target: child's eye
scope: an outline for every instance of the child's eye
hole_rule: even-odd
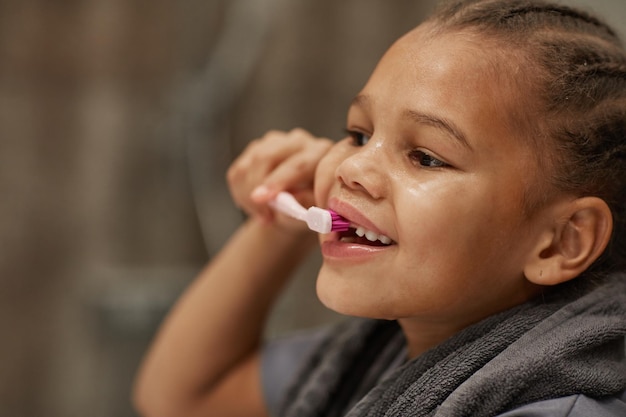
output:
[[[351,137],[352,141],[355,146],[362,146],[366,145],[369,141],[370,140],[370,136],[361,132],[352,130],[346,130],[347,134]]]
[[[420,165],[420,166],[432,168],[445,167],[449,166],[448,164],[434,157],[423,151],[419,150],[412,150],[409,155],[410,159],[414,161]]]

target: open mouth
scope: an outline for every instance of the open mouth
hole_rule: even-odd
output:
[[[347,231],[339,232],[339,241],[346,243],[351,243],[372,246],[390,246],[396,243],[392,239],[384,235],[375,233],[375,232],[368,230],[361,226],[351,225]]]

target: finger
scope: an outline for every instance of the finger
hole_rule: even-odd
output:
[[[235,163],[240,169],[248,171],[252,169],[256,169],[262,171],[270,171],[288,157],[302,150],[306,145],[308,140],[313,137],[309,134],[305,134],[299,131],[292,131],[288,133],[277,131],[270,131],[260,139],[252,141]]]
[[[276,195],[279,191],[286,190],[294,190],[304,188],[311,188],[314,178],[316,167],[331,145],[330,141],[319,140],[319,142],[307,147],[306,151],[297,154],[286,160],[270,173],[267,176],[262,185],[264,186],[263,193],[258,192],[256,202],[268,201]]]
[[[302,152],[305,147],[305,139],[303,138],[293,140],[285,134],[274,133],[266,135],[263,139],[253,141],[239,158],[232,164],[227,173],[227,180],[234,200],[240,205],[244,203],[243,200],[248,198],[252,188],[262,183],[273,170],[294,154]]]
[[[275,214],[266,204],[280,192],[287,189],[294,193],[303,188],[312,189],[312,183],[317,163],[330,147],[332,142],[326,139],[318,139],[302,129],[295,129],[287,133],[274,131],[266,133],[263,138],[252,141],[241,156],[232,164],[227,173],[227,178],[233,199],[240,207],[250,215],[256,216],[271,222]],[[254,188],[260,184],[264,186]]]

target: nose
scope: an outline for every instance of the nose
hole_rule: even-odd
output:
[[[353,153],[343,160],[337,167],[335,175],[342,185],[352,190],[362,192],[375,199],[379,199],[383,197],[386,183],[385,170],[385,156],[382,141],[376,140],[373,137],[367,144],[359,148]]]

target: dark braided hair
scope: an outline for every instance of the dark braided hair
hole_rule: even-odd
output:
[[[527,97],[523,103],[526,108],[523,125],[528,138],[548,157],[538,158],[540,169],[549,174],[549,185],[562,192],[577,196],[596,196],[605,200],[612,211],[614,226],[611,242],[601,259],[590,269],[597,273],[626,268],[626,52],[616,32],[601,20],[583,11],[555,3],[539,0],[508,1],[504,0],[467,0],[463,1],[444,2],[430,20],[439,31],[468,31],[496,42],[497,46],[515,56],[524,73],[517,83]]]

